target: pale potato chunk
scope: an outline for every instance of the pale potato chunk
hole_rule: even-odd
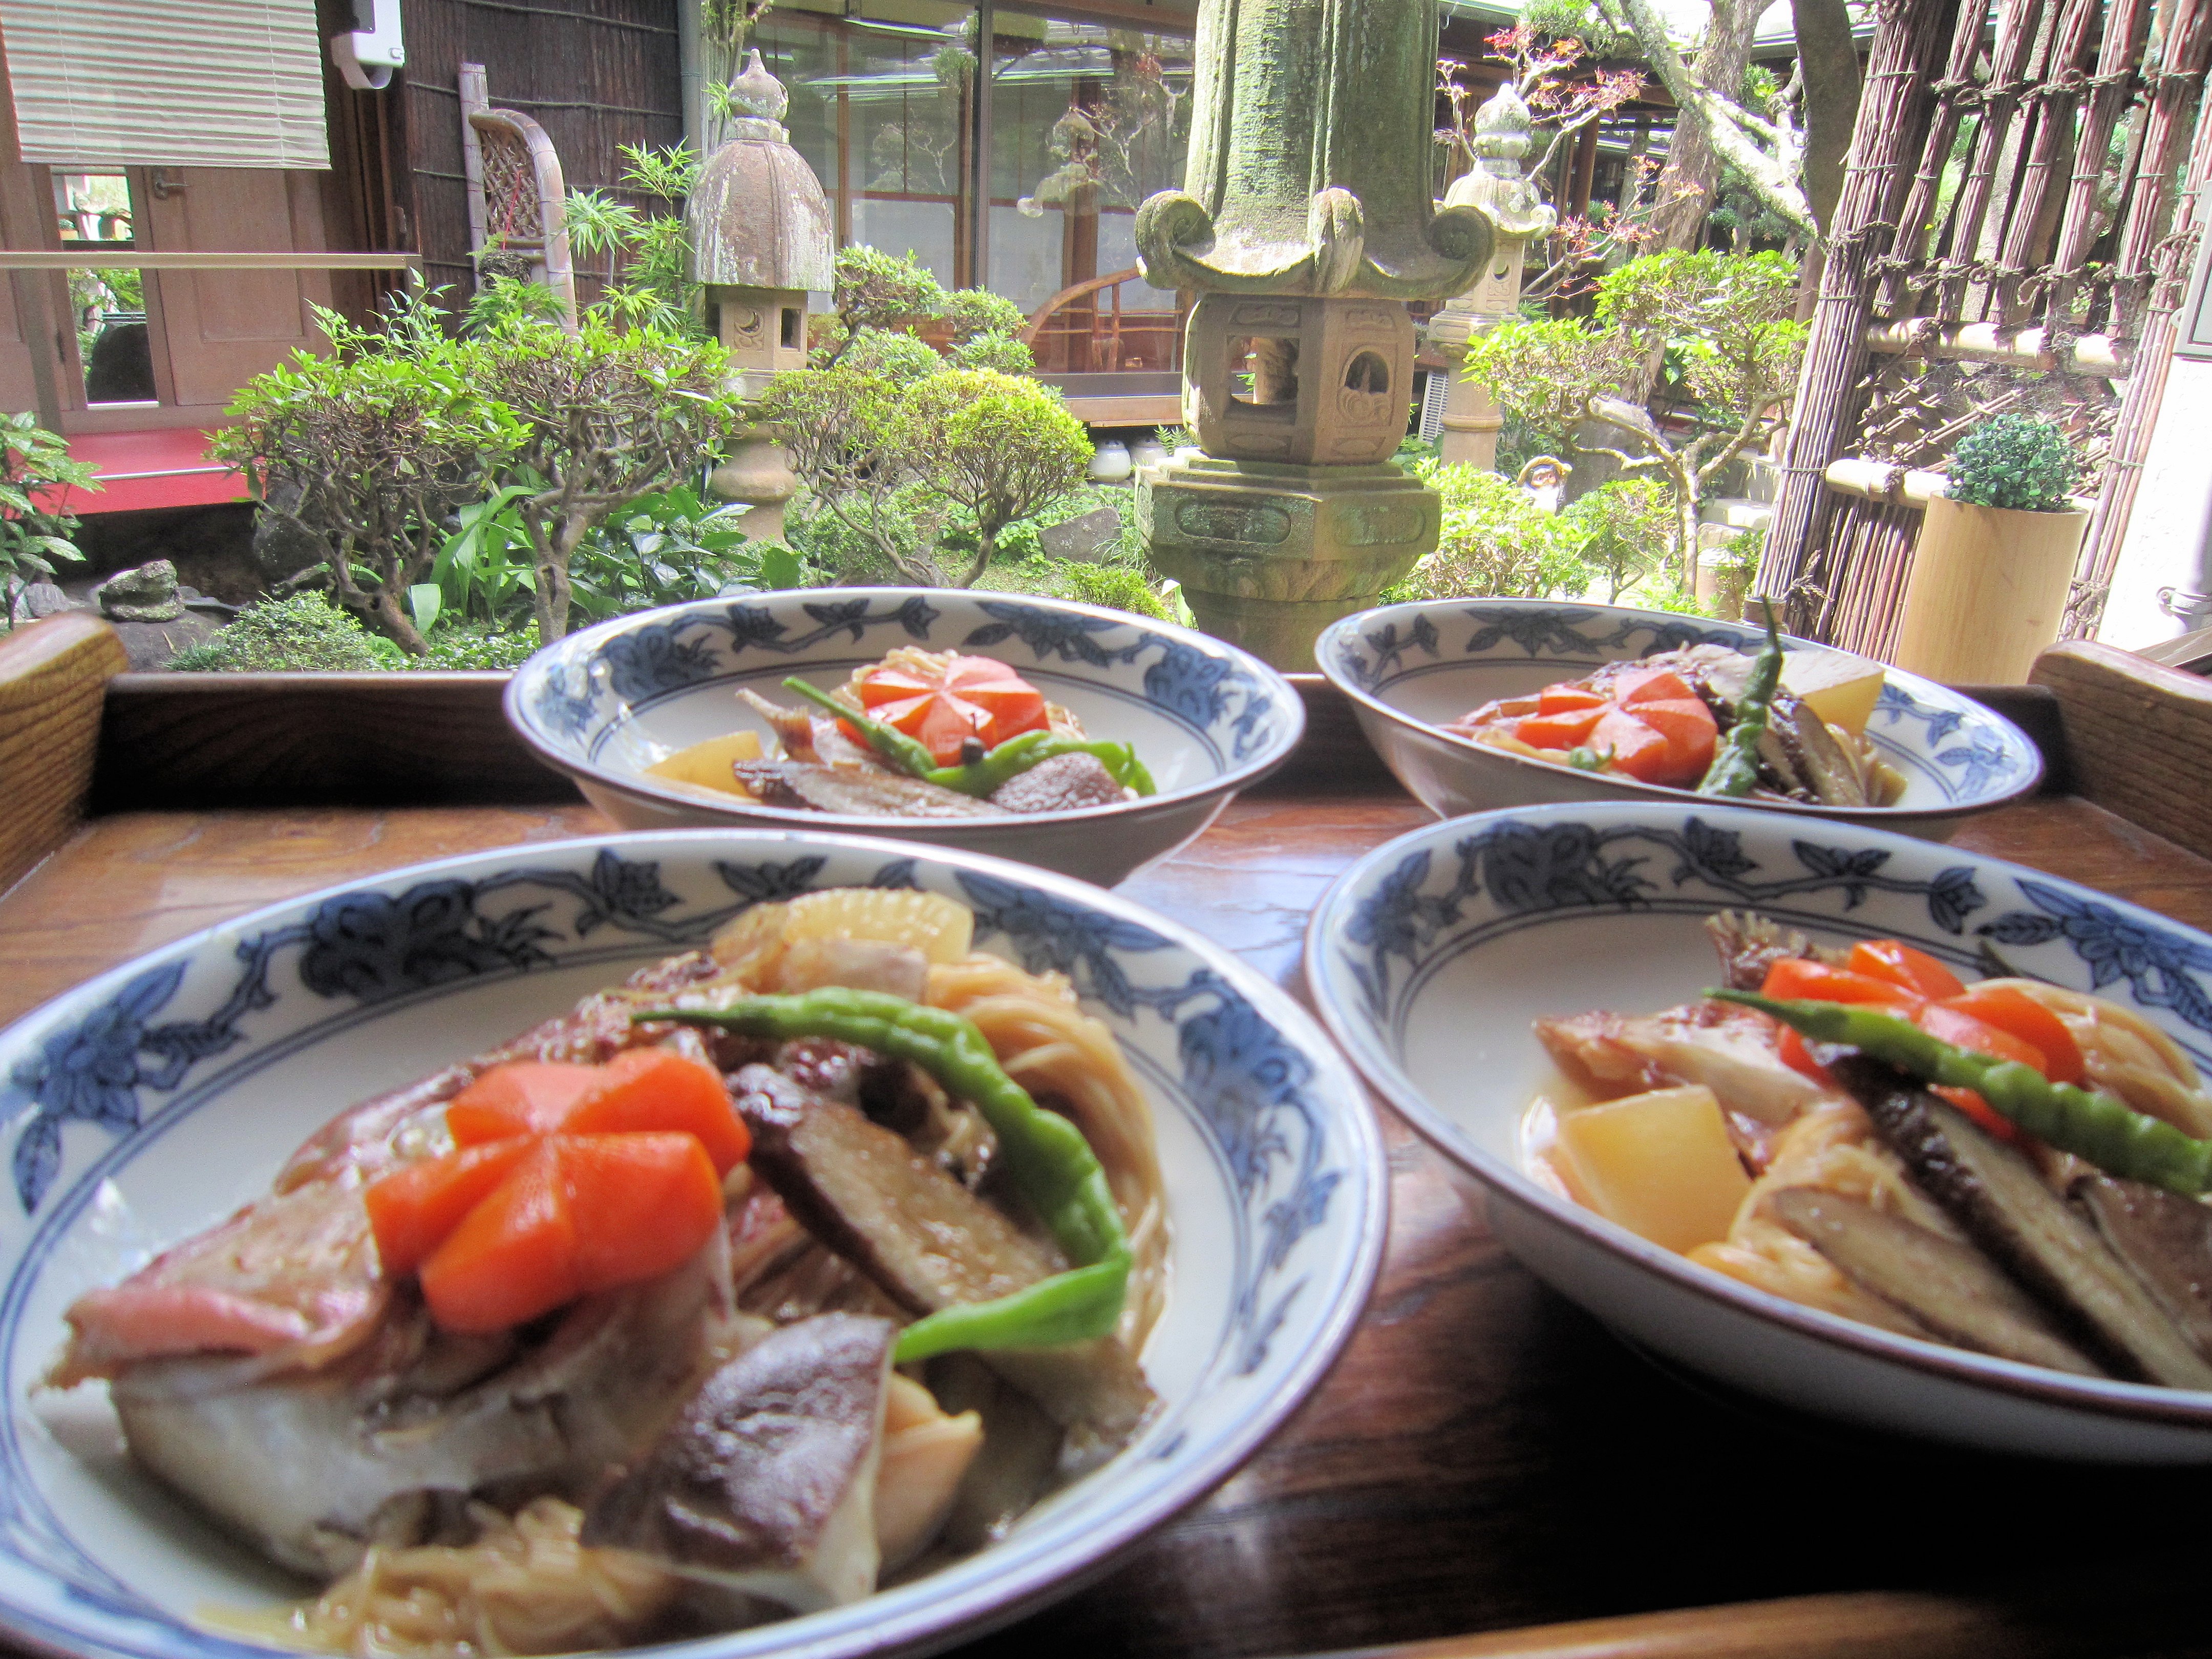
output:
[[[1805,702],[1824,721],[1856,737],[1862,735],[1876,704],[1885,678],[1882,665],[1844,652],[1820,649],[1791,651],[1784,657],[1782,685]]]
[[[759,760],[763,757],[759,733],[748,730],[705,740],[689,746],[645,769],[646,775],[671,781],[750,799],[750,792],[736,781],[732,768],[737,762]]]
[[[1565,1113],[1559,1121],[1555,1147],[1573,1184],[1593,1209],[1666,1249],[1681,1253],[1725,1239],[1751,1184],[1731,1144],[1715,1095],[1703,1085],[1692,1085],[1651,1091]]]

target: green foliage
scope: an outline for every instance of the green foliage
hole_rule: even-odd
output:
[[[463,317],[464,331],[481,335],[515,323],[532,321],[559,322],[564,314],[557,297],[544,284],[497,274],[489,278],[470,301]]]
[[[1484,382],[1510,416],[1544,433],[1570,434],[1588,415],[1590,404],[1599,398],[1620,396],[1633,381],[1643,358],[1634,342],[1618,329],[1601,326],[1580,319],[1533,318],[1516,314],[1471,337],[1465,355],[1467,376]]]
[[[1537,507],[1524,491],[1497,474],[1464,465],[1415,464],[1413,471],[1443,495],[1443,524],[1438,547],[1382,596],[1383,603],[1451,598],[1579,597],[1589,585],[1590,572],[1576,553],[1573,537],[1562,532],[1558,519]]]
[[[456,625],[499,623],[512,617],[518,603],[526,608],[533,585],[529,537],[515,502],[533,489],[534,483],[504,484],[485,500],[461,506],[453,515],[453,529],[443,540],[428,579],[438,592],[437,616],[451,617]]]
[[[569,567],[584,539],[630,503],[696,478],[718,455],[741,419],[741,407],[726,391],[727,359],[720,344],[648,325],[624,327],[590,313],[574,334],[526,315],[510,315],[467,340],[447,337],[428,297],[417,292],[367,329],[326,312],[320,318],[337,349],[326,359],[306,356],[256,379],[240,393],[213,453],[246,466],[262,497],[283,499],[331,550],[325,574],[340,605],[416,655],[438,621],[507,623],[526,592],[544,639],[566,633],[572,595]]]
[[[946,356],[954,368],[983,370],[1011,376],[1026,376],[1035,369],[1035,359],[1030,347],[1011,333],[991,333],[951,345]]]
[[[1034,360],[1015,333],[1027,320],[1009,301],[980,290],[946,291],[912,258],[854,246],[836,256],[834,317],[807,369],[777,374],[763,396],[757,415],[781,434],[794,470],[806,483],[811,506],[791,522],[809,560],[839,580],[883,579],[934,585],[945,579],[935,556],[940,546],[966,555],[965,586],[981,576],[1009,530],[1065,500],[1077,486],[1091,453],[1086,436],[1055,395],[1025,376]],[[920,333],[927,326],[949,342],[942,353]]]
[[[1607,604],[1618,603],[1622,592],[1664,562],[1671,548],[1676,515],[1668,489],[1655,481],[1632,478],[1615,480],[1570,503],[1558,514],[1558,530],[1595,580],[1604,582]]]
[[[65,440],[40,428],[33,414],[20,413],[0,418],[0,631],[12,629],[15,604],[21,590],[37,578],[52,579],[58,572],[54,562],[81,562],[82,556],[71,539],[79,522],[73,514],[50,510],[38,497],[58,489],[100,489],[96,471],[88,464],[70,460]]]
[[[2062,430],[2051,422],[2021,414],[2004,414],[1982,422],[1958,443],[1948,474],[1950,499],[1962,503],[2037,512],[2065,511],[2069,492],[2080,476],[2080,461]]]
[[[748,540],[741,527],[744,509],[732,505],[709,508],[689,486],[677,486],[637,499],[580,546],[571,573],[575,608],[594,621],[645,609],[733,593],[777,590],[804,586],[805,573],[798,555],[781,544]]]
[[[1063,596],[1088,603],[1107,606],[1159,621],[1170,622],[1176,620],[1162,597],[1146,580],[1144,572],[1127,565],[1050,561]]]
[[[337,349],[325,358],[301,352],[240,390],[210,453],[246,468],[258,495],[293,501],[292,512],[325,543],[327,577],[341,605],[414,653],[424,648],[410,606],[411,590],[428,583],[449,513],[486,493],[500,469],[514,459],[527,437],[509,405],[488,394],[478,346],[447,338],[419,295],[365,330],[321,309],[318,318]]]
[[[1599,282],[1597,318],[1638,342],[1664,341],[1682,353],[1688,386],[1701,404],[1700,416],[1710,427],[1733,426],[1774,405],[1793,391],[1797,362],[1808,331],[1795,317],[1799,276],[1795,262],[1778,252],[1744,255],[1676,250],[1633,259]]]
[[[908,254],[899,258],[864,245],[839,250],[833,266],[833,310],[844,331],[828,361],[834,363],[846,340],[862,329],[902,330],[938,318],[945,304],[946,293],[933,276]]]
[[[916,382],[902,396],[899,434],[911,475],[925,491],[969,513],[976,522],[980,546],[962,586],[971,584],[992,559],[996,538],[1010,525],[1056,504],[1079,485],[1093,452],[1086,434],[1056,394],[1036,381],[987,370],[951,369]]]
[[[568,629],[572,562],[586,537],[637,500],[695,477],[718,455],[748,416],[728,386],[728,357],[720,344],[645,325],[619,329],[592,313],[574,335],[546,325],[516,325],[489,336],[475,348],[473,373],[484,394],[507,410],[520,434],[504,476],[534,486],[515,502],[532,549],[535,609],[541,638],[558,640]]]
[[[405,665],[408,659],[394,642],[369,633],[352,617],[331,606],[321,594],[309,592],[247,606],[213,638],[179,655],[169,666],[179,672],[361,672]]]
[[[678,214],[646,212],[598,191],[570,191],[565,201],[565,217],[572,252],[579,258],[580,275],[598,260],[603,297],[591,308],[615,327],[653,329],[671,334],[696,336],[702,332],[696,314],[696,285],[689,278],[684,222]],[[688,149],[623,145],[623,186],[632,192],[675,202],[689,195],[700,174],[699,159]],[[490,292],[501,279],[495,278],[469,307],[469,326],[482,330],[511,319],[522,310],[514,300],[495,301],[492,314],[478,318]],[[541,297],[532,315],[558,317],[557,303],[542,284],[521,283]]]
[[[520,666],[539,646],[534,622],[529,622],[515,631],[502,631],[480,624],[441,628],[429,637],[427,653],[396,665],[428,672],[509,671]]]
[[[1792,390],[1807,330],[1795,319],[1797,275],[1794,263],[1777,252],[1742,255],[1679,250],[1634,258],[1600,280],[1593,320],[1510,318],[1469,343],[1467,372],[1486,385],[1510,417],[1540,431],[1566,434],[1583,453],[1612,453],[1626,472],[1654,471],[1669,484],[1675,514],[1671,548],[1684,585],[1694,580],[1696,505],[1715,477],[1776,424]],[[1653,355],[1663,353],[1692,403],[1690,435],[1686,441],[1626,395]]]
[[[874,377],[902,388],[945,368],[945,359],[925,341],[906,331],[869,327],[857,331],[839,362],[840,369]]]

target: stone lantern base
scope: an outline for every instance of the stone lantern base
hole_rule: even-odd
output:
[[[1442,503],[1436,491],[1385,461],[1366,465],[1297,465],[1221,459],[1187,448],[1164,465],[1139,471],[1134,507],[1155,566],[1178,581],[1200,626],[1287,672],[1314,669],[1314,641],[1328,623],[1374,604],[1376,595],[1438,544]]]

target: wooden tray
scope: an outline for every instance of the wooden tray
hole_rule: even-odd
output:
[[[1092,1587],[969,1648],[976,1655],[1174,1656],[1310,1653],[1415,1642],[1432,1656],[2108,1655],[2197,1650],[2207,1476],[1990,1462],[1868,1439],[1741,1405],[1653,1366],[1525,1273],[1462,1206],[1424,1145],[1382,1110],[1394,1168],[1392,1239],[1370,1311],[1334,1373],[1292,1422],[1213,1497],[1150,1538]],[[499,718],[502,676],[116,677],[96,623],[61,636],[32,629],[0,646],[0,776],[48,781],[0,803],[0,877],[44,857],[0,902],[0,1020],[153,945],[256,905],[427,857],[605,829],[566,781],[536,767]],[[2046,794],[1970,823],[1958,844],[2063,874],[2212,927],[2208,688],[2098,647],[2064,647],[2038,666],[2045,685],[1980,693],[2030,729],[2051,762]],[[1198,926],[1297,992],[1304,926],[1329,880],[1361,853],[1428,818],[1374,761],[1344,703],[1316,677],[1300,677],[1312,723],[1301,755],[1191,847],[1121,890]],[[2197,839],[2197,853],[2150,831],[2146,822]],[[2069,750],[2087,732],[2097,750],[2084,764]]]

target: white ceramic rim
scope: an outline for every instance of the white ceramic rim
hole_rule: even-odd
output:
[[[1991,724],[2008,747],[2016,746],[2028,757],[2028,772],[2016,787],[1981,799],[1949,804],[1852,808],[1781,800],[1747,803],[1753,810],[1839,821],[1874,829],[1905,819],[1955,818],[1987,811],[2032,793],[2041,783],[2046,765],[2040,746],[2014,722],[1998,712],[1935,681],[1885,664],[1885,681],[1893,681],[1919,701],[1950,709],[1963,702]],[[1468,599],[1457,600],[1415,601],[1360,611],[1329,625],[1316,641],[1317,671],[1354,703],[1400,727],[1487,758],[1499,758],[1554,773],[1564,769],[1510,750],[1479,743],[1404,713],[1350,682],[1332,665],[1332,639],[1377,617],[1442,604],[1464,607],[1537,605],[1541,601]],[[1711,799],[1687,790],[1606,774],[1601,783],[1660,803]],[[1559,600],[1557,607],[1666,624],[1685,620],[1674,613]],[[1835,649],[1787,634],[1780,637],[1792,648]]]
[[[1650,811],[1640,802],[1567,802],[1467,815],[1425,825],[1374,848],[1345,870],[1327,890],[1307,927],[1304,960],[1308,982],[1322,1019],[1358,1071],[1440,1155],[1504,1194],[1602,1249],[1705,1298],[1787,1327],[1811,1339],[1905,1367],[2043,1403],[2134,1420],[2212,1429],[2212,1393],[2111,1379],[2085,1378],[1897,1334],[1793,1302],[1692,1263],[1543,1186],[1511,1164],[1474,1145],[1416,1089],[1364,1027],[1345,1018],[1338,1006],[1340,985],[1328,962],[1328,942],[1350,892],[1369,873],[1438,836],[1462,836],[1479,822],[1603,815],[1632,818]],[[2183,924],[2062,878],[1978,854],[1947,848],[1946,854],[2092,897],[2100,904],[2142,916],[2168,932]],[[1738,830],[1757,830],[1762,815],[1757,808],[1700,806],[1699,817]],[[1929,842],[1896,832],[1866,830],[1893,851],[1927,850]]]
[[[1297,1045],[1350,1108],[1343,1115],[1347,1182],[1361,1207],[1352,1250],[1334,1302],[1287,1369],[1273,1398],[1188,1458],[1150,1495],[1083,1534],[1011,1569],[1009,1575],[926,1603],[905,1614],[762,1650],[762,1659],[830,1659],[927,1652],[995,1630],[1103,1577],[1154,1529],[1201,1499],[1240,1468],[1304,1402],[1334,1364],[1366,1310],[1388,1237],[1389,1169],[1378,1125],[1357,1074],[1308,1010],[1265,975],[1188,927],[1080,879],[992,855],[872,836],[736,828],[628,831],[480,850],[377,872],[227,918],[98,975],[42,1003],[5,1029],[45,1020],[60,1006],[115,990],[157,963],[193,955],[219,933],[254,927],[372,884],[428,878],[502,855],[551,856],[584,849],[688,842],[727,853],[733,845],[823,847],[871,858],[902,856],[1037,887],[1143,927],[1195,955]],[[275,1650],[192,1626],[163,1626],[145,1644],[126,1647],[86,1636],[65,1640],[19,1623],[21,1608],[0,1597],[0,1631],[27,1647],[69,1659],[95,1651],[121,1659],[264,1659]],[[774,1624],[675,1643],[618,1650],[704,1659],[740,1645],[753,1646]]]
[[[621,793],[699,812],[729,813],[733,826],[756,822],[805,830],[819,824],[826,833],[869,834],[872,827],[915,823],[971,834],[1017,826],[1042,826],[1144,816],[1243,789],[1262,781],[1290,759],[1303,739],[1307,720],[1304,697],[1278,670],[1229,642],[1191,629],[1095,605],[990,590],[842,586],[834,590],[783,590],[693,601],[607,619],[542,648],[511,674],[501,702],[506,720],[542,763],[573,778]],[[817,591],[868,599],[958,595],[1019,601],[1152,630],[1205,653],[1225,654],[1281,696],[1290,716],[1275,744],[1244,762],[1199,783],[1132,801],[996,818],[950,818],[936,820],[825,813],[738,800],[726,806],[691,793],[652,782],[640,774],[617,771],[559,753],[540,731],[534,715],[526,708],[523,688],[532,665],[548,651],[566,648],[572,641],[607,639],[645,620],[750,599],[770,599]]]

